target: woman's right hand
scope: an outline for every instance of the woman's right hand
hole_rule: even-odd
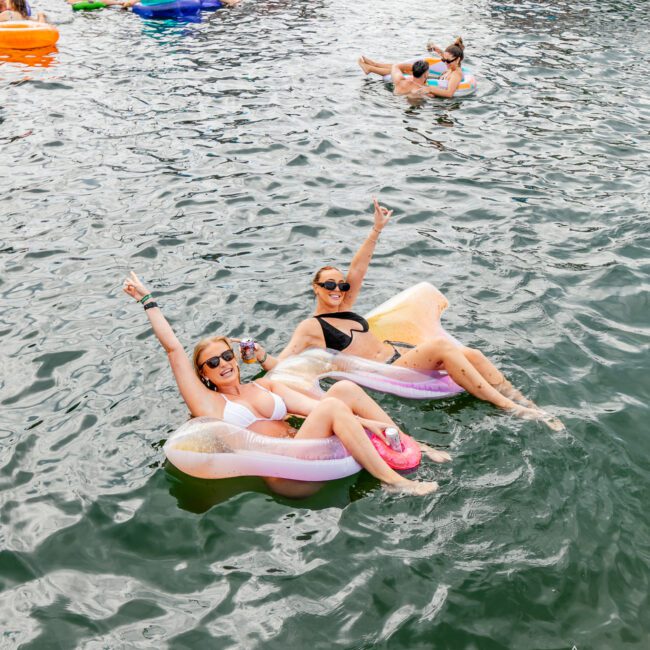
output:
[[[123,288],[124,292],[126,293],[137,301],[139,301],[145,296],[150,293],[149,291],[134,272],[132,270],[129,275],[124,279]]]

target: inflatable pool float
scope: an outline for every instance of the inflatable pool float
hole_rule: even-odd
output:
[[[162,2],[159,0],[143,0],[132,7],[133,12],[144,18],[157,18],[157,19],[190,17],[198,15],[201,9],[201,0],[172,0],[168,2]]]
[[[369,433],[370,438],[373,445],[382,458],[389,466],[397,471],[411,471],[418,467],[421,461],[422,452],[419,446],[415,440],[406,434],[400,434],[400,440],[402,447],[401,451],[394,450],[375,434]]]
[[[53,46],[58,40],[59,36],[59,32],[54,26],[44,23],[32,21],[9,21],[0,23],[0,48],[13,49],[35,49]]]
[[[219,0],[201,0],[201,10],[215,10],[219,9],[223,7],[223,3]]]
[[[339,439],[334,436],[324,439],[305,439],[277,438],[261,435],[214,418],[200,417],[185,422],[166,442],[163,449],[168,460],[176,467],[187,474],[199,478],[214,479],[247,476],[277,477],[305,481],[326,481],[347,477],[360,471],[361,467],[348,452]]]
[[[439,58],[435,58],[430,55],[426,55],[421,57],[411,59],[404,62],[412,64],[419,60],[426,60],[429,64],[429,77],[427,80],[427,85],[441,89],[447,89],[447,80],[440,80],[440,76],[447,70],[446,64]],[[463,73],[463,77],[453,97],[462,97],[470,95],[476,91],[477,85],[476,79],[469,69],[464,66],[460,66]],[[383,76],[384,81],[391,82],[392,78],[390,74]]]
[[[269,377],[304,392],[321,396],[320,380],[328,378],[338,380],[347,379],[367,388],[411,399],[438,399],[452,396],[464,391],[444,372],[425,373],[369,360],[328,349],[313,348],[283,360],[269,373]],[[417,345],[428,339],[444,336],[457,345],[462,345],[444,330],[440,322],[440,316],[449,303],[441,292],[429,283],[422,282],[398,294],[367,314],[370,331],[381,340],[397,341]]]
[[[71,5],[73,11],[91,11],[103,8],[107,6],[104,2],[99,1],[95,2],[78,2]]]

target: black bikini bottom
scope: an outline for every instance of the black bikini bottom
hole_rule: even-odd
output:
[[[392,357],[385,362],[385,364],[390,365],[399,359],[402,355],[397,349],[397,347],[408,349],[412,349],[417,346],[411,344],[398,341],[385,340],[384,343],[387,343],[391,345],[395,351]]]

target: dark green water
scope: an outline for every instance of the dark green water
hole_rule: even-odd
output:
[[[52,0],[44,8],[63,23],[59,50],[42,69],[0,64],[1,291],[0,560],[0,648],[167,648],[642,649],[650,647],[649,580],[650,551],[648,405],[650,96],[648,78],[647,2],[486,2],[432,3],[252,2],[188,26],[149,24],[114,10],[72,16]],[[359,308],[364,311],[423,278],[437,284],[452,303],[444,321],[450,333],[489,354],[524,392],[562,418],[568,429],[559,435],[539,424],[512,419],[467,396],[429,404],[377,396],[412,435],[453,453],[451,466],[422,465],[417,476],[440,481],[440,492],[424,498],[389,497],[367,473],[331,484],[313,499],[295,503],[273,497],[256,478],[214,482],[190,479],[165,466],[160,445],[187,416],[166,363],[140,310],[120,292],[121,278],[132,267],[150,282],[187,348],[206,333],[252,334],[277,350],[311,306],[309,278],[324,263],[346,264],[370,225],[372,194],[396,210],[393,222],[382,236]],[[420,53],[429,37],[444,45],[461,32],[480,87],[477,96],[412,107],[355,68],[357,56],[404,58]]]

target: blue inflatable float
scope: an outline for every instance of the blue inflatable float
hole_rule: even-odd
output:
[[[217,10],[223,6],[222,2],[219,0],[201,0],[201,10]]]
[[[162,19],[169,18],[176,18],[193,17],[200,13],[202,6],[201,0],[172,0],[165,2],[158,0],[143,0],[132,7],[133,12],[144,18],[158,18]]]

